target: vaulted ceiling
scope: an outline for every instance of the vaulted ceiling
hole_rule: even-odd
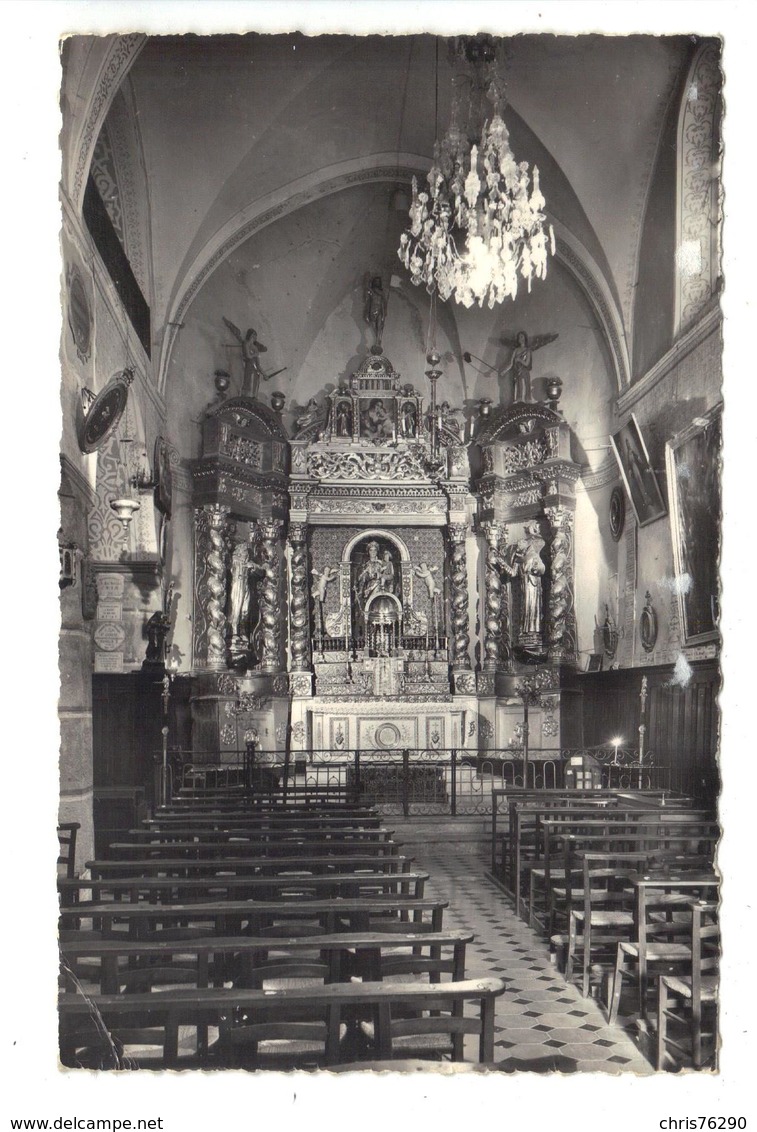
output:
[[[384,154],[388,160],[410,154],[430,161],[434,136],[437,42],[434,37],[252,36],[150,38],[129,73],[149,177],[155,282],[154,323],[158,328],[194,264],[254,203],[282,198],[305,177]],[[628,323],[643,209],[666,110],[691,49],[686,38],[522,36],[508,41],[508,116],[516,158],[539,162],[550,213],[564,221],[599,263]],[[449,118],[450,74],[443,42],[439,54],[439,124],[444,129]],[[356,272],[366,270],[356,243]]]
[[[445,41],[431,36],[247,35],[148,37],[136,53],[119,90],[137,123],[149,217],[155,379],[205,385],[195,400],[205,397],[207,373],[230,357],[210,342],[224,315],[269,337],[271,368],[285,365],[291,383],[328,357],[329,319],[361,318],[355,304],[367,272],[398,273],[397,293],[405,296],[408,332],[423,346],[419,296],[412,296],[395,252],[404,217],[397,209],[396,190],[430,166],[436,126],[443,132],[449,120],[451,77]],[[563,245],[579,250],[613,330],[617,350],[630,355],[641,229],[655,166],[677,105],[693,48],[687,37],[523,35],[507,40],[507,122],[516,159],[538,164],[548,211]],[[563,304],[562,343],[571,327],[591,335],[597,357],[577,339],[571,367],[591,369],[606,346],[597,345],[596,320],[565,297],[572,286],[562,266],[561,298],[553,295],[545,311],[519,303],[476,327],[474,311],[461,332],[459,310],[449,314],[445,344],[460,371],[462,349],[472,349],[494,366],[502,360],[497,334],[521,324],[534,333],[554,327],[530,325],[529,309],[543,319]],[[82,36],[71,47],[65,91],[68,114],[75,120],[79,94],[94,77],[100,41]],[[203,378],[189,373],[204,339]],[[477,392],[461,371],[460,396]],[[337,369],[350,362],[344,338]],[[363,345],[356,329],[354,351]]]

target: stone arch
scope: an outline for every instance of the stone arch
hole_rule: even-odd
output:
[[[402,538],[394,532],[386,529],[376,528],[365,528],[345,543],[342,552],[341,564],[346,565],[350,563],[353,550],[361,541],[372,537],[385,539],[396,546],[402,563],[410,564],[410,555],[406,544]]]
[[[381,153],[336,164],[315,172],[271,193],[243,209],[228,221],[199,252],[177,285],[165,316],[165,332],[162,343],[158,374],[158,386],[164,393],[170,359],[178,331],[193,300],[215,269],[242,243],[259,230],[313,201],[365,182],[390,181],[410,185],[413,177],[431,168],[428,157],[409,153]],[[556,256],[575,278],[591,306],[603,331],[614,369],[619,392],[628,385],[630,370],[622,318],[602,271],[581,242],[548,212],[548,219],[553,223],[557,238]]]

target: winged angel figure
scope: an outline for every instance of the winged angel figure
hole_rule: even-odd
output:
[[[508,367],[500,372],[504,374],[511,374],[514,388],[514,401],[533,402],[531,379],[531,373],[534,351],[554,341],[559,337],[557,333],[534,336],[530,340],[526,332],[521,330],[517,334],[515,338],[500,337],[499,342],[510,347],[513,351]]]
[[[260,353],[267,352],[267,347],[258,341],[257,333],[254,329],[250,328],[244,333],[231,321],[223,316],[223,322],[238,341],[241,348],[244,367],[243,375],[242,394],[257,398],[260,381],[269,379],[272,375],[265,375],[260,368],[259,359]]]

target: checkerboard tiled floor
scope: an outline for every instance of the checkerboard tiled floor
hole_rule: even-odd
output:
[[[495,973],[507,982],[507,992],[496,1001],[495,1066],[504,1071],[566,1072],[587,1071],[653,1073],[652,1068],[622,1025],[609,1026],[599,1005],[569,986],[551,961],[547,944],[516,915],[511,901],[484,875],[487,865],[484,853],[468,852],[455,856],[448,845],[413,843],[412,852],[417,865],[430,873],[426,894],[450,901],[445,916],[445,927],[475,931],[475,940],[467,952],[467,974],[469,978]]]

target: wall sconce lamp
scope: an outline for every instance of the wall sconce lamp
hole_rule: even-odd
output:
[[[113,499],[110,502],[110,506],[117,516],[123,526],[124,532],[126,532],[133,517],[135,512],[140,509],[140,504],[133,499],[124,497],[125,498]]]

